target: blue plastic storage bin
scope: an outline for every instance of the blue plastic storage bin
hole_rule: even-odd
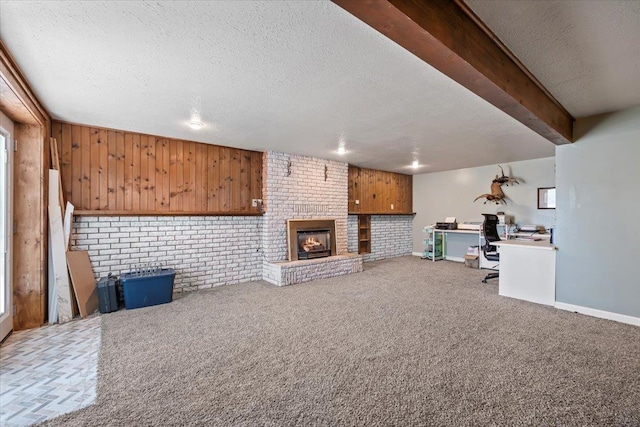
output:
[[[174,269],[168,268],[147,275],[131,272],[122,274],[120,278],[124,295],[125,309],[133,309],[172,302],[173,288],[175,273]]]

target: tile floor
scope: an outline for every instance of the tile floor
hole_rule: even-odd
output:
[[[52,325],[25,331],[15,332],[0,346],[0,425],[4,427],[28,426],[64,413],[75,411],[94,402],[96,395],[98,353],[101,340],[100,332],[101,318],[96,316],[59,325]]]

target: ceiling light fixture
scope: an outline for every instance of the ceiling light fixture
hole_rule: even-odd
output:
[[[418,160],[414,160],[412,163],[411,167],[415,169],[419,168],[419,162]]]
[[[200,121],[196,121],[194,120],[189,123],[189,125],[190,127],[195,130],[198,130],[204,127],[204,124]]]
[[[339,155],[343,155],[347,153],[346,149],[346,145],[344,136],[340,136],[338,140],[338,145],[337,154]]]

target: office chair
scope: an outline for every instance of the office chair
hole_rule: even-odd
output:
[[[483,214],[484,220],[482,229],[485,242],[482,248],[482,251],[486,259],[490,261],[499,261],[499,254],[495,245],[491,245],[492,242],[499,241],[501,240],[497,230],[498,219],[497,215],[491,214]],[[499,272],[494,272],[486,275],[482,281],[483,283],[487,283],[487,280],[490,279],[499,277]]]

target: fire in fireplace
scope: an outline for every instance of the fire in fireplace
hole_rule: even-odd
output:
[[[337,255],[336,234],[336,230],[335,219],[291,219],[287,221],[287,232],[288,254],[289,261],[306,260],[316,258],[333,256]]]
[[[318,229],[316,230],[297,230],[298,254],[298,259],[310,259],[331,256],[331,251],[330,245],[331,239],[331,233],[330,229]]]

